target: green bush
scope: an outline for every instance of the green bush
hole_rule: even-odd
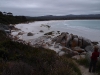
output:
[[[62,57],[60,57],[59,61],[56,61],[58,62],[54,65],[58,65],[56,67],[57,72],[55,70],[54,73],[56,72],[57,73],[59,74],[55,74],[53,75],[81,75],[81,72],[77,66],[72,60],[72,59],[64,57],[63,55]],[[62,73],[63,74],[61,74],[61,73]]]
[[[76,61],[81,65],[85,66],[85,67],[89,68],[89,64],[90,64],[88,60],[85,58],[83,58]]]
[[[97,66],[96,70],[98,74],[99,75],[100,75],[100,61],[97,62]]]

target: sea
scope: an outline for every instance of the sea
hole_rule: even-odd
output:
[[[50,22],[49,25],[53,28],[57,29],[60,31],[66,32],[64,31],[71,33],[81,36],[85,37],[93,41],[99,41],[100,43],[100,20],[59,20],[61,21]]]
[[[17,24],[16,27],[20,29],[20,27],[22,31],[27,32],[36,32],[36,33],[40,31],[38,30],[42,28],[40,27],[42,24],[47,25],[51,26],[50,27],[50,29],[46,28],[47,29],[43,28],[44,31],[48,32],[53,31],[58,32],[56,31],[64,32],[68,32],[70,34],[79,35],[77,36],[82,37],[88,39],[92,41],[96,41],[100,43],[100,20],[53,20],[51,21],[38,21],[27,24]]]
[[[100,30],[100,20],[63,20],[65,21],[61,20],[63,21],[59,21],[51,23],[51,25],[54,25],[59,28],[60,27],[64,28],[63,27],[65,28],[66,27],[68,26],[73,27],[83,27],[91,29]]]

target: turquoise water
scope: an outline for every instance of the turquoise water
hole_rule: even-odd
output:
[[[50,26],[56,30],[58,30],[62,32],[66,32],[74,34],[80,36],[87,38],[93,41],[99,41],[100,43],[100,20],[58,20],[60,21],[56,21],[48,23],[50,25],[52,25]]]
[[[61,28],[69,26],[78,27],[84,27],[92,29],[100,30],[100,20],[63,20],[61,21],[52,23],[51,25],[54,25],[59,28],[59,27],[63,27]]]
[[[100,30],[100,20],[74,20],[72,21],[67,21],[69,22],[65,21],[70,25],[75,26],[81,26],[93,29],[96,29]]]

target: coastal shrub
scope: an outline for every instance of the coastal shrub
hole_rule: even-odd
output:
[[[79,63],[79,64],[84,66],[88,68],[90,63],[89,62],[86,58],[83,58],[76,61]]]
[[[97,64],[96,70],[98,74],[99,75],[100,75],[100,61],[98,61]]]
[[[3,71],[2,75],[33,75],[33,68],[29,65],[27,63],[21,62],[6,62],[6,65]]]
[[[81,75],[81,73],[79,69],[75,63],[70,59],[63,56],[61,57],[60,58],[60,59],[56,61],[53,69],[52,70],[51,74],[49,75]]]
[[[14,41],[9,40],[5,40],[1,42],[0,43],[0,54],[1,52],[0,59],[0,74],[5,75],[11,75],[12,72],[12,75],[30,75],[31,71],[32,73],[32,75],[81,75],[80,71],[70,58],[67,58],[63,56],[60,57],[55,51],[48,49],[40,48],[36,48],[32,47],[29,45],[28,45]]]
[[[4,41],[6,38],[6,33],[4,31],[0,30],[0,42]]]
[[[9,51],[5,50],[5,48],[0,48],[0,58],[5,59],[6,60],[8,56],[8,52]]]

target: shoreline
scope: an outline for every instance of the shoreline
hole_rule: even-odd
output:
[[[100,40],[99,40],[98,36],[99,37],[99,35],[97,36],[97,34],[96,33],[98,33],[99,34],[99,31],[98,30],[90,29],[89,28],[81,27],[85,29],[80,29],[80,28],[67,27],[63,29],[62,28],[57,28],[52,25],[52,26],[50,24],[51,28],[50,29],[52,31],[56,30],[57,32],[59,29],[61,32],[68,32],[68,33],[71,33],[75,35],[81,36],[90,39],[91,41],[97,41],[100,42]],[[37,22],[29,23],[29,24],[17,24],[17,26],[15,26],[15,27],[20,29],[21,28],[22,31],[24,31],[24,32],[32,32],[33,31],[37,33],[37,32],[40,32],[38,30],[41,30],[41,29],[45,30],[45,33],[46,31],[49,31],[44,28],[44,29],[39,27],[39,26],[41,26],[41,24],[44,24],[44,25],[49,25],[49,24],[53,23],[53,22],[59,22],[59,21],[37,21]],[[29,25],[30,27],[28,27],[27,25]],[[32,27],[35,27],[32,29]],[[29,29],[28,31],[27,29]],[[37,31],[36,29],[38,29]],[[91,32],[89,30],[91,30]],[[27,28],[27,29],[24,29]],[[24,26],[26,26],[24,27]],[[35,29],[35,28],[37,28]],[[93,37],[93,36],[95,36]],[[65,21],[65,20],[64,20]],[[21,25],[22,25],[22,26]],[[23,25],[24,25],[24,26]],[[95,38],[94,38],[95,37]]]

